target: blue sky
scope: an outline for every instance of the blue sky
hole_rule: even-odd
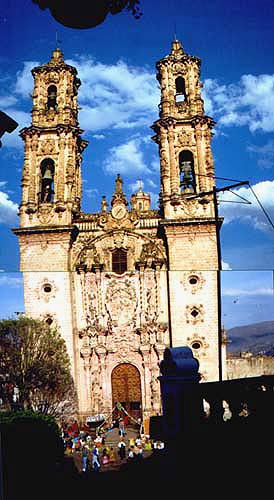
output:
[[[84,183],[82,210],[88,212],[99,211],[102,194],[110,201],[116,174],[121,173],[128,198],[135,189],[140,178],[143,182],[144,190],[150,193],[156,209],[159,190],[159,163],[157,146],[151,139],[153,133],[150,127],[158,117],[159,91],[156,78],[155,63],[169,53],[174,35],[181,41],[186,52],[202,59],[201,76],[206,113],[217,122],[212,145],[218,188],[233,184],[234,180],[249,181],[251,188],[247,185],[220,194],[219,212],[224,218],[221,234],[221,244],[223,265],[222,280],[222,309],[223,321],[225,328],[274,319],[273,279],[274,257],[274,78],[274,4],[272,0],[225,1],[179,0],[167,1],[139,0],[144,15],[138,21],[128,12],[108,16],[104,23],[94,28],[79,30],[65,27],[54,20],[48,10],[43,11],[30,0],[13,0],[4,2],[0,15],[1,50],[0,55],[0,109],[14,118],[20,124],[14,132],[3,136],[0,160],[0,317],[9,317],[16,311],[23,311],[22,277],[19,272],[19,250],[16,237],[10,228],[18,226],[17,211],[21,195],[20,181],[23,162],[23,143],[18,134],[20,129],[30,124],[32,81],[31,68],[49,61],[57,39],[66,61],[77,67],[82,84],[79,90],[79,121],[89,145],[83,154],[82,172]],[[252,203],[235,203],[243,198]]]

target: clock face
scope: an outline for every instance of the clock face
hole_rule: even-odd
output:
[[[113,207],[112,212],[113,217],[117,219],[121,219],[125,216],[126,212],[126,208],[122,205],[117,205]]]

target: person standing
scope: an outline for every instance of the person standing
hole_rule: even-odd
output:
[[[82,452],[82,472],[87,472],[88,467],[89,449],[87,445],[85,445]]]
[[[100,466],[99,456],[99,452],[97,446],[95,445],[92,452],[92,462],[91,467],[94,472],[99,472],[101,465]]]
[[[122,461],[125,459],[126,455],[126,443],[122,440],[124,439],[121,439],[118,444],[118,451],[120,458],[121,462]]]
[[[111,447],[109,451],[109,462],[110,464],[114,464],[116,462],[116,458],[115,451],[113,447]]]

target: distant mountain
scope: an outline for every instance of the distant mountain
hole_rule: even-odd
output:
[[[227,345],[227,352],[232,354],[242,352],[250,352],[255,355],[257,354],[274,355],[274,321],[267,321],[238,327],[227,330],[227,335],[229,342]]]

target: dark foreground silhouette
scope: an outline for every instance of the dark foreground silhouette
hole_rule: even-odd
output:
[[[211,494],[241,495],[253,494],[257,490],[261,495],[269,490],[269,485],[272,474],[272,459],[273,437],[272,422],[251,423],[251,421],[237,425],[230,423],[221,426],[209,424],[201,426],[179,437],[163,451],[155,452],[146,459],[122,465],[118,471],[95,472],[79,473],[72,458],[62,457],[56,463],[52,464],[49,457],[43,457],[43,451],[38,442],[36,448],[32,446],[18,450],[20,459],[8,464],[8,475],[6,479],[4,500],[34,499],[65,500],[84,498],[104,498],[108,494],[117,499],[134,495],[140,498],[149,498],[177,496],[177,492],[194,494],[194,499],[198,495],[204,497],[205,493]]]

